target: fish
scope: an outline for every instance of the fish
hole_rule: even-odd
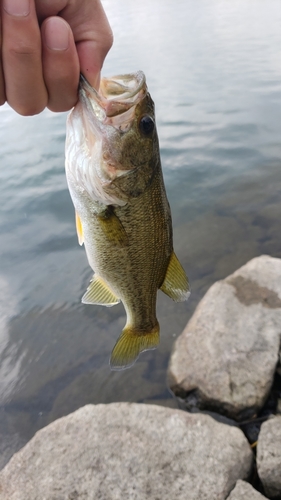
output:
[[[132,366],[141,352],[156,348],[159,343],[159,324],[155,313],[158,288],[178,303],[187,300],[190,294],[188,278],[174,251],[171,213],[164,184],[155,119],[154,103],[148,91],[145,75],[141,70],[134,73],[101,79],[99,90],[94,89],[82,74],[80,78],[78,102],[70,112],[67,121],[65,156],[66,178],[76,214],[76,227],[79,244],[84,244],[89,264],[95,273],[82,299],[82,303],[100,305],[109,307],[122,302],[126,311],[127,321],[111,353],[110,366],[112,370],[121,370]]]

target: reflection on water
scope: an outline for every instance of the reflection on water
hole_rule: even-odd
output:
[[[280,135],[281,115],[280,2],[256,0],[227,2],[179,0],[175,9],[173,0],[142,1],[140,5],[126,0],[121,3],[106,0],[104,4],[115,32],[115,44],[105,64],[104,74],[110,75],[142,69],[146,73],[150,92],[155,100],[164,174],[173,215],[176,251],[190,278],[193,293],[188,304],[176,304],[159,292],[158,315],[161,326],[161,344],[158,350],[142,354],[136,365],[128,371],[111,373],[108,366],[110,352],[125,322],[125,313],[121,304],[111,309],[81,305],[79,300],[86,288],[91,274],[83,249],[78,246],[74,224],[73,209],[67,189],[64,170],[65,115],[46,112],[37,117],[21,118],[6,106],[0,108],[1,158],[0,181],[0,230],[1,234],[0,267],[0,467],[38,428],[86,403],[106,403],[114,401],[148,401],[174,405],[166,386],[166,368],[173,342],[184,326],[202,295],[213,282],[224,277],[251,258],[264,252],[281,258],[280,214],[281,210],[281,154]]]

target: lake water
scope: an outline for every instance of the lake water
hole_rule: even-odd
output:
[[[224,277],[254,257],[264,253],[281,258],[281,136],[281,5],[279,0],[234,0],[230,2],[215,0],[143,0],[139,2],[105,0],[104,5],[115,35],[115,43],[105,63],[103,74],[108,76],[142,69],[147,77],[148,86],[156,105],[157,121],[164,175],[173,216],[175,249],[190,278],[192,295],[188,303],[176,304],[159,292],[158,315],[161,327],[161,344],[158,350],[142,354],[135,366],[125,372],[110,372],[108,364],[110,353],[125,322],[125,314],[121,304],[111,309],[81,305],[80,299],[92,274],[83,249],[78,246],[74,221],[74,212],[67,188],[64,169],[65,114],[56,114],[46,111],[39,116],[27,118],[20,117],[7,106],[0,108],[0,198],[0,230],[1,236],[0,259],[0,466],[41,427],[87,403],[107,403],[115,401],[151,402],[174,405],[166,386],[166,370],[173,343],[182,330],[199,300],[213,282]]]

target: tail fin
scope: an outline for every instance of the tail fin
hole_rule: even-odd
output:
[[[141,352],[148,350],[155,349],[159,343],[159,323],[149,332],[145,332],[137,331],[133,328],[129,327],[125,327],[116,343],[111,355],[110,366],[112,370],[123,370],[132,366],[135,362]]]

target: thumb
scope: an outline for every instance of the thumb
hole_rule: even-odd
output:
[[[100,0],[76,0],[74,1],[69,1],[68,5],[59,13],[68,23],[72,29],[79,59],[81,72],[93,87],[99,87],[100,72],[105,58],[113,43],[113,36],[112,31],[102,6]]]

